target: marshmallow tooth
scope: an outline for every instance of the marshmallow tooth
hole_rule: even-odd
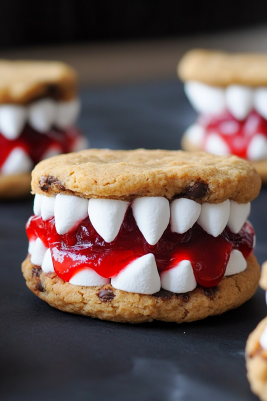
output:
[[[124,218],[126,211],[128,207],[129,203],[124,201],[119,200],[105,199],[90,199],[88,207],[88,214],[91,222],[93,226],[99,235],[103,238],[105,242],[112,242],[116,238],[118,234]]]
[[[122,290],[127,292],[131,292],[145,294],[152,294],[158,292],[160,289],[161,284],[154,256],[153,254],[147,254],[135,260],[131,263],[116,276],[111,279],[111,283],[114,288]]]
[[[237,120],[241,120],[245,119],[253,107],[253,89],[249,87],[245,86],[237,85],[231,85],[226,88],[226,103],[227,107],[231,113]]]
[[[29,240],[28,252],[31,256],[32,255],[34,248],[36,240],[31,240],[30,242]]]
[[[236,274],[241,272],[245,270],[247,266],[247,262],[242,253],[238,250],[232,250],[227,266],[225,273],[225,276],[228,276]]]
[[[266,137],[262,134],[256,134],[252,139],[249,144],[247,151],[247,155],[248,159],[254,161],[258,160],[265,159],[267,158],[267,141]]]
[[[3,165],[1,170],[1,174],[6,175],[17,174],[21,174],[30,172],[33,167],[33,163],[32,161],[27,154],[22,148],[16,147],[11,152],[5,161]]]
[[[55,125],[59,127],[60,128],[65,128],[72,125],[76,120],[79,114],[80,110],[80,102],[78,99],[74,99],[74,100],[66,102],[59,102],[57,103],[57,107],[55,119]]]
[[[44,133],[48,131],[55,122],[56,114],[56,106],[55,102],[51,99],[43,99],[33,103],[33,104],[29,106],[29,122],[31,126],[39,132]]]
[[[205,231],[215,237],[221,234],[225,227],[229,219],[230,211],[230,202],[231,201],[227,200],[221,203],[215,204],[203,203],[201,207],[201,212],[197,222]]]
[[[13,105],[4,105],[0,107],[0,129],[2,134],[9,140],[13,140],[19,137],[26,123],[28,115],[26,107]]]
[[[243,204],[239,204],[231,200],[230,201],[230,212],[229,219],[227,224],[230,229],[234,234],[238,233],[244,224],[250,213],[250,207],[251,207],[250,203]]]
[[[59,194],[56,196],[54,212],[55,216],[55,226],[58,234],[61,235],[65,234],[72,229],[73,229],[83,220],[87,217],[88,213],[88,201],[89,200],[70,195],[65,195]]]
[[[178,265],[171,269],[161,273],[161,287],[166,290],[176,293],[185,293],[193,290],[196,288],[197,284],[193,271],[191,263],[189,260],[182,260]]]
[[[216,133],[211,133],[208,137],[207,139],[204,147],[206,152],[211,153],[217,155],[222,155],[222,156],[231,154],[230,153],[230,150],[228,146],[224,140]]]
[[[261,87],[254,90],[254,106],[256,111],[265,119],[267,119],[267,88]]]
[[[100,286],[105,285],[110,283],[110,279],[106,278],[103,277],[97,274],[93,269],[87,268],[80,271],[73,276],[69,281],[70,284],[82,286]]]
[[[221,112],[225,110],[226,105],[225,98],[225,90],[221,88],[217,87],[210,86],[199,82],[193,81],[189,81],[185,83],[184,89],[187,96],[190,102],[197,112],[207,114],[216,114]]]
[[[201,148],[204,140],[205,134],[205,129],[199,124],[194,124],[189,127],[186,130],[184,135],[186,136],[187,140],[199,147]]]
[[[267,350],[267,325],[264,329],[264,331],[262,333],[259,341],[261,346],[264,350]]]
[[[41,215],[43,220],[45,221],[49,219],[54,216],[54,210],[56,197],[54,196],[49,197],[45,196],[44,196],[42,201],[41,208]]]
[[[155,245],[159,240],[166,229],[169,223],[170,219],[170,208],[168,200],[163,197],[144,197],[142,198],[137,198],[133,201],[132,206],[133,214],[139,229],[142,233],[147,242],[151,245]]]
[[[40,216],[41,214],[42,203],[44,198],[44,195],[39,194],[35,194],[34,202],[33,207],[33,211],[36,216]]]
[[[50,249],[47,249],[42,263],[42,269],[45,273],[54,272],[54,268],[52,258]]]
[[[187,198],[175,199],[177,200],[172,201],[171,206],[171,227],[172,231],[181,234],[185,233],[189,229],[194,225],[198,218],[200,214],[201,210],[201,205],[192,200],[186,199]]]
[[[42,266],[42,265],[47,249],[40,238],[37,238],[31,255],[31,260],[32,264],[40,266]]]

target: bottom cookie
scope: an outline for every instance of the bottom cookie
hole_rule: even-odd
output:
[[[208,288],[198,287],[192,291],[185,294],[175,294],[164,290],[152,295],[147,295],[126,292],[113,288],[110,284],[100,287],[92,287],[76,286],[62,280],[54,273],[44,273],[40,267],[32,264],[28,256],[21,266],[28,287],[39,297],[52,306],[63,311],[111,321],[135,323],[149,322],[157,320],[180,323],[193,321],[202,319],[208,316],[217,315],[229,310],[236,308],[253,296],[257,289],[260,275],[260,268],[254,255],[250,255],[247,259],[247,266],[246,270],[238,274],[223,279],[216,287]]]
[[[267,159],[265,160],[253,161],[249,162],[254,166],[261,178],[263,183],[267,185]],[[183,135],[181,142],[181,146],[183,150],[190,151],[190,152],[195,151],[199,151],[203,150],[195,144],[190,141],[189,140],[186,136],[187,135]]]
[[[267,401],[267,350],[263,349],[260,344],[260,338],[264,330],[267,325],[267,318],[264,318],[259,324],[256,328],[250,335],[247,341],[246,350],[246,359],[247,373],[248,379],[250,383],[252,391],[260,397],[262,401]]]
[[[0,199],[10,199],[24,197],[28,195],[29,197],[31,189],[30,185],[31,181],[31,174],[29,173],[23,173],[25,174],[7,175],[0,175]]]

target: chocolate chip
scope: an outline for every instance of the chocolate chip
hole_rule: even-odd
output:
[[[45,292],[45,288],[43,286],[41,282],[41,281],[40,279],[36,285],[36,290],[40,292]]]
[[[205,288],[203,286],[203,291],[206,296],[212,299],[212,297],[213,299],[215,295],[218,290],[218,288],[216,285],[215,287]]]
[[[65,187],[56,177],[48,175],[50,176],[48,176],[42,177],[39,182],[40,189],[45,192],[48,192],[51,185],[55,185],[57,186],[59,190],[64,191],[67,189]]]
[[[182,299],[184,302],[188,302],[190,298],[191,297],[187,294],[181,294]]]
[[[115,296],[115,295],[111,289],[103,289],[99,291],[98,296],[99,297],[101,301],[106,302],[112,301]]]
[[[40,277],[42,271],[41,267],[37,266],[34,266],[32,269],[32,276],[38,278],[36,277]]]
[[[195,199],[203,198],[208,192],[208,186],[205,184],[201,182],[197,182],[187,187],[183,193],[183,195],[184,195],[190,198]]]
[[[174,294],[173,292],[168,291],[161,288],[158,292],[153,294],[153,296],[159,298],[163,299],[167,299],[171,298]]]

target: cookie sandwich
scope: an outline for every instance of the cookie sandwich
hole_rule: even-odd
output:
[[[259,396],[262,401],[267,401],[267,318],[264,318],[259,324],[256,328],[250,335],[247,342],[246,349],[246,356],[247,374],[251,387],[252,391]],[[262,268],[262,272],[260,282],[260,286],[267,292],[267,262],[265,262]],[[266,297],[266,303],[267,301],[267,295]]]
[[[140,323],[155,319],[173,322],[189,322],[225,312],[240,305],[249,299],[257,289],[259,277],[259,267],[253,252],[255,234],[252,226],[247,220],[250,210],[250,202],[257,196],[260,189],[260,178],[252,165],[234,156],[222,157],[199,152],[194,154],[181,151],[147,150],[119,151],[92,149],[66,155],[57,156],[39,163],[32,172],[32,191],[35,195],[34,215],[28,219],[26,229],[29,241],[29,253],[22,266],[27,285],[37,296],[60,310],[120,322]]]
[[[234,53],[230,54],[218,51],[192,50],[185,54],[178,66],[178,75],[184,83],[185,92],[192,106],[199,114],[197,121],[186,130],[182,140],[182,147],[186,150],[203,150],[214,154],[223,155],[233,154],[248,160],[253,163],[265,183],[267,183],[267,54]]]
[[[22,196],[30,192],[30,173],[32,169],[40,160],[62,153],[84,149],[87,144],[85,139],[74,125],[80,109],[80,104],[77,94],[77,79],[75,71],[68,66],[60,62],[14,61],[0,60],[0,198],[8,198]]]

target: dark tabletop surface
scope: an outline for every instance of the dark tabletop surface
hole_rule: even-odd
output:
[[[236,310],[200,321],[181,325],[158,322],[136,325],[112,323],[64,313],[52,308],[29,291],[20,272],[20,265],[27,252],[27,241],[25,233],[25,223],[32,212],[32,198],[20,202],[0,203],[0,256],[1,260],[0,279],[0,400],[15,401],[64,400],[169,401],[184,400],[241,401],[258,399],[251,393],[246,377],[244,350],[247,337],[267,312],[263,291],[259,289],[254,298]],[[195,116],[183,94],[182,86],[176,81],[103,89],[86,89],[82,91],[83,109],[79,124],[88,136],[93,147],[107,147],[115,149],[129,149],[138,147],[175,149],[179,148],[181,135],[185,127],[194,121]],[[267,189],[262,189],[261,194],[253,203],[250,219],[257,233],[256,255],[261,264],[267,257],[267,215],[266,211]]]

